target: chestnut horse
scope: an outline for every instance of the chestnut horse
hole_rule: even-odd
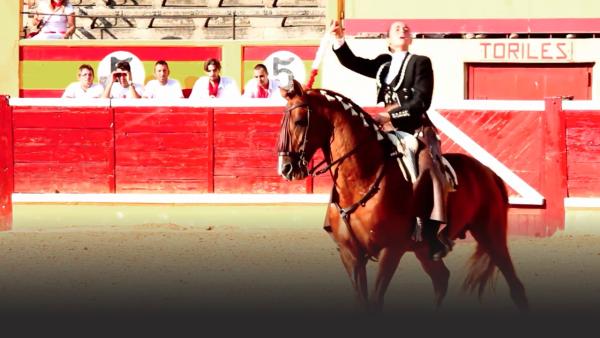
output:
[[[372,312],[382,310],[384,295],[403,254],[412,250],[433,282],[436,308],[441,305],[448,289],[449,271],[442,260],[435,261],[430,258],[427,241],[416,242],[411,239],[415,216],[420,208],[431,207],[430,203],[425,203],[426,194],[421,195],[405,177],[396,159],[390,155],[393,149],[390,142],[371,117],[352,101],[333,91],[318,89],[305,91],[296,80],[288,89],[281,89],[281,94],[287,101],[278,141],[279,171],[286,180],[305,179],[315,168],[309,171],[308,164],[317,150],[322,149],[327,166],[322,172],[329,171],[335,182],[326,218],[331,235],[339,248],[341,259],[350,277],[360,303]],[[504,184],[496,174],[473,158],[462,154],[445,154],[457,174],[458,184],[456,191],[450,193],[448,203],[448,224],[444,231],[449,239],[462,238],[467,230],[478,243],[462,288],[468,291],[478,290],[480,301],[483,292],[498,266],[508,283],[512,299],[519,309],[527,310],[528,302],[523,285],[517,276],[507,246],[507,226],[508,196]],[[366,265],[370,258],[379,264],[372,294],[368,295]]]

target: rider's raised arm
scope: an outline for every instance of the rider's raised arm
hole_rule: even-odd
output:
[[[375,78],[381,65],[391,60],[391,56],[388,54],[383,54],[378,56],[374,59],[369,59],[356,56],[348,46],[347,42],[344,42],[338,49],[334,49],[335,54],[342,65],[351,70],[360,74],[371,78]]]

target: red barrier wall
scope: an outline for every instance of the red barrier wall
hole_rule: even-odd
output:
[[[104,106],[85,107],[17,104],[11,108],[4,99],[0,105],[0,124],[1,203],[0,226],[10,229],[10,193],[22,193],[330,193],[332,180],[327,174],[310,180],[288,183],[277,175],[276,141],[281,119],[281,107],[204,107],[188,106],[150,107]],[[564,227],[564,197],[597,197],[600,193],[600,180],[595,174],[600,168],[600,110],[564,111],[559,99],[545,101],[545,110],[511,109],[499,110],[466,108],[438,110],[445,119],[476,143],[544,199],[542,205],[513,204],[511,211],[511,233],[547,236]],[[472,153],[472,149],[465,149],[441,128],[444,151]],[[524,192],[510,188],[510,194],[517,197]],[[369,108],[373,113],[380,108]]]
[[[12,134],[12,110],[9,104],[8,97],[4,96],[0,96],[0,230],[9,230],[12,226],[12,193],[14,189],[13,145]]]
[[[211,192],[212,174],[208,169],[213,167],[213,158],[208,152],[213,139],[212,127],[213,121],[213,108],[172,107],[115,107],[114,111],[115,123],[115,157],[116,193],[179,192],[191,192],[202,193]]]
[[[571,197],[598,197],[600,189],[600,112],[591,110],[574,110],[565,112],[566,136],[566,145],[568,161],[567,172],[568,182],[568,195]]]
[[[115,192],[115,177],[113,111],[110,107],[63,107],[41,106],[14,106],[13,110],[14,154],[14,168],[15,176],[14,191],[26,193],[77,193],[100,192],[104,193]]]

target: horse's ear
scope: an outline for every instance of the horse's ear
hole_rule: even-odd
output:
[[[293,96],[293,89],[288,89],[284,87],[280,87],[280,93],[283,98],[287,100],[291,99]]]
[[[294,80],[294,90],[296,94],[296,95],[301,96],[305,95],[304,94],[304,88],[298,81]]]
[[[297,96],[302,96],[304,93],[302,86],[299,82],[294,79],[292,74],[286,73],[281,73],[278,77],[279,86],[282,97],[289,100]]]

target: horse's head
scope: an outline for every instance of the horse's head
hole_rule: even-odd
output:
[[[287,101],[286,107],[282,121],[278,143],[278,154],[279,158],[278,173],[288,180],[297,179],[302,179],[308,176],[308,164],[316,151],[329,137],[330,133],[325,126],[322,115],[316,112],[310,103],[311,97],[305,92],[300,83],[290,78],[289,83],[280,88],[281,94]]]

